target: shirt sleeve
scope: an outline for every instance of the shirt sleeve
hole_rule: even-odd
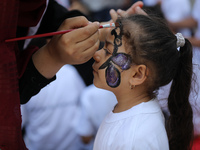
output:
[[[20,103],[23,104],[27,103],[30,99],[30,98],[38,93],[39,93],[40,90],[48,84],[56,79],[56,76],[50,79],[46,79],[43,75],[41,75],[35,67],[33,63],[31,56],[30,59],[25,61],[23,65],[23,69],[20,70],[22,70],[21,73],[19,80],[19,85],[20,99]],[[27,61],[27,66],[26,64]]]

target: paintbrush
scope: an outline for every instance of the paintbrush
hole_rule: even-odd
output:
[[[9,39],[5,40],[5,42],[10,42],[22,40],[35,38],[44,37],[56,35],[60,34],[64,34],[70,32],[74,30],[77,30],[75,29],[71,29],[67,30],[59,31],[47,33],[34,35],[30,36],[21,37]],[[114,27],[117,25],[114,23],[111,23],[109,24],[100,25],[99,28],[99,29],[104,28],[109,28]]]

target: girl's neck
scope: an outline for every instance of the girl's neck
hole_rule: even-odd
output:
[[[118,102],[113,111],[114,113],[118,113],[124,111],[125,111],[143,102],[146,102],[150,100],[149,96],[147,94],[143,94],[133,95],[127,94],[123,96],[117,96],[116,94],[117,100]]]

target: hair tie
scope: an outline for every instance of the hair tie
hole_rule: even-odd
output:
[[[177,49],[179,47],[183,47],[185,44],[185,39],[181,33],[178,33],[174,35],[177,37]]]

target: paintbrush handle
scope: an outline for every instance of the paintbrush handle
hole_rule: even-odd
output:
[[[64,34],[74,30],[76,29],[69,29],[71,30],[67,30],[52,32],[48,33],[40,34],[29,36],[22,37],[10,39],[5,40],[5,42],[10,42],[22,40],[34,38],[44,37],[56,35],[60,34]],[[115,23],[109,23],[111,24],[107,24],[99,26],[99,29],[104,28],[106,28],[115,27]]]
[[[71,30],[66,30],[53,32],[41,34],[29,36],[22,37],[10,39],[5,40],[5,42],[10,42],[22,40],[34,38],[44,37],[56,35],[61,34],[67,33],[75,29],[69,29]]]

